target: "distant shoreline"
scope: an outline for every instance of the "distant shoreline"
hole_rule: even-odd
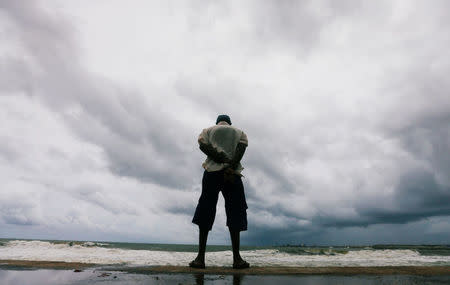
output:
[[[112,265],[108,266],[96,264],[73,262],[45,261],[9,260],[0,260],[0,269],[49,269],[72,270],[83,270],[89,268],[98,268],[109,271],[118,271],[141,274],[156,274],[165,273],[169,274],[182,273],[190,273],[195,274],[199,273],[208,274],[217,274],[230,275],[234,274],[251,275],[450,275],[450,266],[384,266],[362,267],[266,267],[253,267],[243,270],[236,270],[229,267],[208,267],[205,269],[194,269],[187,266],[150,266],[130,267],[118,266]]]

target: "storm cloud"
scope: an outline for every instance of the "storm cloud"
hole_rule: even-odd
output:
[[[444,242],[450,231],[447,219],[450,214],[450,84],[446,77],[450,70],[449,44],[450,24],[448,2],[356,1],[322,1],[136,2],[84,1],[60,3],[44,1],[3,1],[0,5],[0,35],[3,43],[0,52],[0,176],[2,180],[0,203],[0,237],[87,239],[158,242],[196,242],[196,230],[191,220],[200,191],[202,153],[198,150],[197,137],[201,130],[213,124],[218,114],[228,113],[234,125],[244,130],[249,138],[249,146],[243,161],[250,230],[242,235],[244,243],[260,244],[295,243],[354,243],[401,242]],[[220,208],[211,238],[214,243],[227,242],[224,211]],[[405,231],[429,233],[422,236],[411,234],[409,241],[403,237]]]

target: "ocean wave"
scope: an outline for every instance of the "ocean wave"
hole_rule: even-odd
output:
[[[311,248],[291,247],[281,247],[276,249],[280,252],[282,252],[291,254],[304,255],[328,255],[345,254],[349,252],[349,250],[347,249],[322,248]]]
[[[70,245],[70,242],[62,242],[11,240],[0,248],[0,259],[46,261],[78,262],[100,264],[120,264],[129,266],[146,265],[187,265],[195,256],[196,252],[185,252],[153,250],[139,250],[105,247],[105,243],[83,242],[77,242]],[[240,254],[254,266],[309,266],[313,267],[330,266],[397,266],[420,265],[450,265],[450,256],[425,256],[414,250],[408,249],[388,249],[378,250],[370,249],[352,250],[345,252],[336,251],[331,254],[293,254],[275,249],[258,249],[254,250],[242,250]],[[207,252],[206,261],[209,266],[229,266],[232,262],[232,253],[229,249],[225,251]]]

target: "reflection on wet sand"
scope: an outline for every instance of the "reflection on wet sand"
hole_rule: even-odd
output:
[[[241,271],[237,274],[210,274],[200,273],[178,274],[163,273],[153,274],[138,274],[96,269],[76,270],[50,270],[46,269],[30,270],[20,270],[2,269],[0,265],[0,285],[21,285],[25,284],[42,285],[68,285],[72,284],[83,285],[109,284],[120,285],[158,285],[181,284],[203,284],[207,285],[220,284],[228,285],[233,284],[251,285],[274,284],[292,285],[305,284],[335,284],[358,285],[399,284],[399,285],[420,284],[450,284],[450,274],[424,275],[413,275],[403,274],[381,275],[376,274],[368,275],[355,275],[349,276],[332,274],[318,275],[246,275]]]
[[[195,274],[194,276],[196,281],[196,285],[204,285],[204,274]],[[238,274],[234,274],[236,275],[233,275],[233,285],[240,285],[243,278],[243,275]]]

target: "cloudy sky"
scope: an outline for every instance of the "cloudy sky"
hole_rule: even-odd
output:
[[[250,143],[243,161],[250,230],[242,234],[243,244],[271,244],[294,243],[322,244],[417,243],[450,243],[450,223],[450,1],[115,1],[107,0],[47,1],[3,0],[0,7],[0,237],[126,241],[177,243],[197,243],[197,229],[191,221],[200,192],[203,155],[198,149],[197,138],[202,129],[213,125],[218,114],[230,114],[233,125],[247,132]],[[229,242],[221,196],[210,242],[220,244]]]

